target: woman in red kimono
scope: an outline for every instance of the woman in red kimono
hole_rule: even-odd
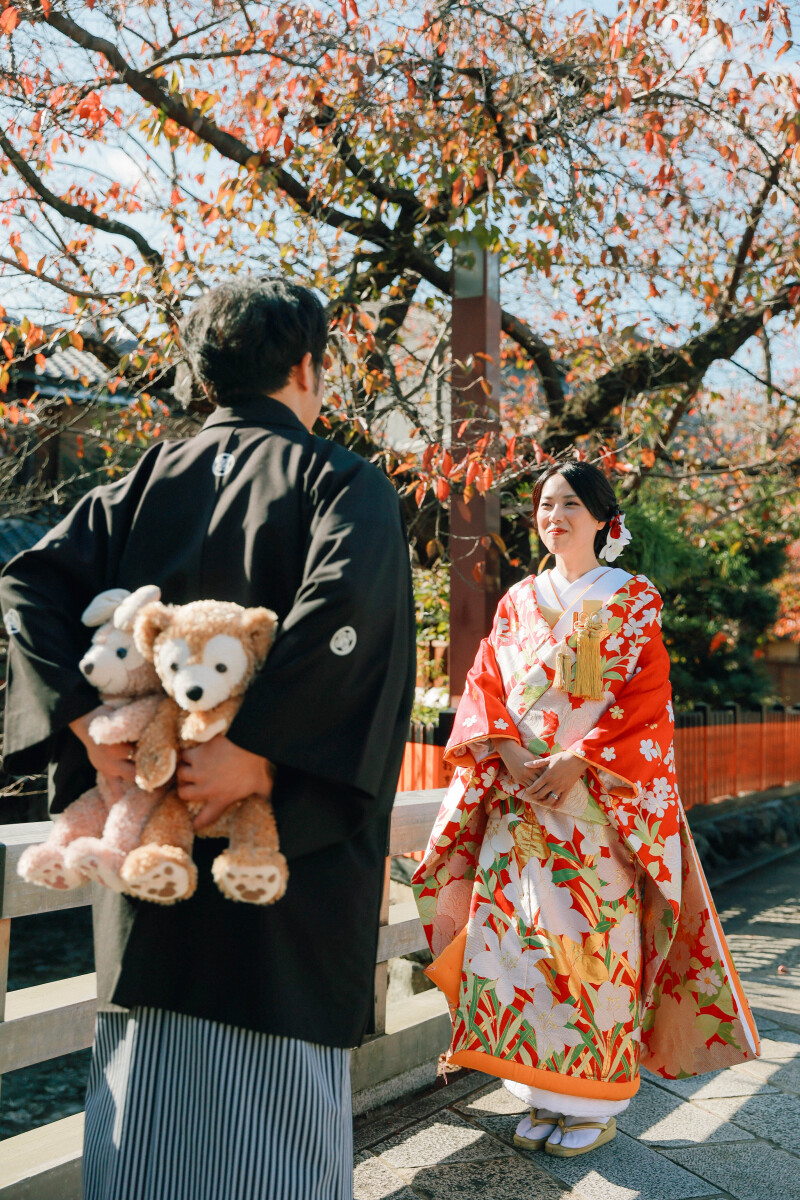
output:
[[[661,598],[649,580],[610,565],[630,539],[611,486],[600,471],[585,462],[549,468],[533,490],[538,532],[556,566],[513,586],[498,606],[491,634],[482,642],[462,695],[446,756],[457,768],[414,881],[417,903],[435,960],[428,972],[449,998],[453,1023],[451,1062],[498,1076],[531,1110],[517,1128],[516,1144],[564,1157],[583,1153],[615,1137],[615,1119],[639,1089],[639,1064],[670,1079],[708,1072],[758,1055],[758,1034],[735,971],[687,824],[676,785],[669,661],[661,636]]]

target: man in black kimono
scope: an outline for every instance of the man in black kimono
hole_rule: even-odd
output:
[[[109,774],[130,779],[129,746],[95,748],[85,732],[98,697],[77,669],[89,639],[79,617],[91,599],[106,588],[158,584],[167,604],[209,598],[272,608],[280,619],[279,635],[228,733],[187,753],[178,771],[181,796],[207,802],[196,825],[209,824],[225,806],[269,786],[290,876],[286,896],[270,908],[231,903],[213,884],[209,865],[222,846],[212,838],[195,842],[199,889],[190,900],[165,908],[95,887],[93,899],[100,1013],[88,1096],[84,1183],[86,1200],[265,1200],[348,1200],[352,1193],[348,1049],[361,1041],[370,1022],[379,909],[390,816],[413,696],[415,644],[408,549],[396,493],[382,474],[363,459],[309,432],[321,409],[325,314],[312,292],[280,280],[232,282],[204,295],[184,322],[183,342],[195,378],[218,407],[193,439],[155,444],[124,480],[92,491],[43,541],[8,564],[0,588],[10,643],[4,767],[13,774],[49,770],[52,812],[57,812],[93,783],[92,762]]]

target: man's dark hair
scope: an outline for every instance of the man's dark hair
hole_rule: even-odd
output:
[[[533,490],[533,509],[535,518],[545,483],[556,474],[561,475],[565,479],[592,516],[597,520],[608,522],[597,533],[594,540],[594,551],[597,556],[607,540],[609,521],[621,511],[613,488],[603,472],[594,465],[584,461],[574,461],[550,466],[537,480]]]
[[[281,389],[288,381],[290,370],[310,351],[315,371],[321,371],[327,342],[327,325],[323,305],[310,289],[278,277],[267,277],[231,281],[209,290],[195,303],[181,323],[181,340],[186,362],[194,382],[206,386],[214,403],[224,403],[227,397],[245,394],[271,394]]]

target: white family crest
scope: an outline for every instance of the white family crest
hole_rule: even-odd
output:
[[[225,477],[232,471],[235,464],[235,456],[230,453],[221,453],[215,457],[212,466],[212,474],[216,477]]]
[[[330,642],[330,648],[332,652],[338,656],[345,656],[350,654],[355,647],[357,640],[357,634],[355,630],[352,626],[343,626],[334,633]]]
[[[13,608],[5,614],[4,621],[5,628],[10,637],[16,635],[21,631],[21,620],[19,612]]]

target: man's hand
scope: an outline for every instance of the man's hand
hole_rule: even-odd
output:
[[[526,790],[526,799],[544,804],[554,804],[570,790],[586,770],[586,764],[581,758],[564,751],[545,758],[529,760],[530,767],[538,772],[538,779]]]
[[[131,743],[119,743],[108,745],[99,745],[94,742],[88,733],[90,724],[96,717],[112,714],[115,709],[102,705],[68,725],[71,730],[84,746],[90,761],[96,771],[109,779],[120,779],[130,783],[135,782],[135,766],[133,761],[134,747]]]
[[[213,824],[228,807],[252,794],[268,797],[272,790],[273,768],[267,759],[239,747],[222,735],[218,735],[208,742],[184,751],[177,772],[179,796],[184,802],[204,805],[193,822],[197,831]]]

